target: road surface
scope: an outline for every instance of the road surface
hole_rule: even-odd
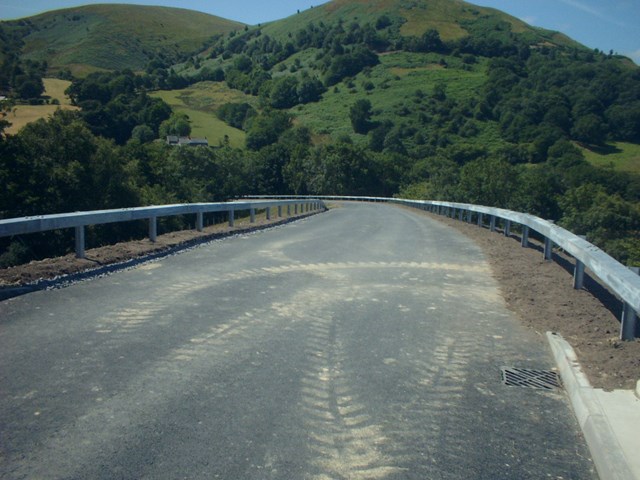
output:
[[[502,366],[547,370],[554,366],[544,337],[523,328],[507,309],[479,248],[452,229],[409,210],[386,205],[345,204],[326,213],[282,227],[218,241],[129,270],[57,290],[37,292],[0,303],[0,478],[7,479],[143,479],[504,479],[590,479],[596,477],[583,439],[562,390],[550,391],[503,385],[500,372]]]

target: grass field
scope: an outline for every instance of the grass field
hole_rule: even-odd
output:
[[[640,174],[640,145],[621,142],[611,142],[602,148],[592,149],[581,148],[586,158],[591,164],[602,167],[613,168],[613,170]]]
[[[70,81],[52,78],[47,79],[42,79],[45,87],[45,96],[52,100],[57,99],[61,106],[70,106],[71,104],[70,98],[65,94],[65,90],[71,85]]]
[[[217,118],[215,112],[221,105],[231,102],[240,102],[255,103],[255,99],[239,91],[228,88],[225,84],[212,82],[202,82],[181,90],[155,92],[150,95],[162,99],[171,106],[174,112],[187,114],[191,122],[192,136],[197,137],[206,137],[210,145],[215,146],[224,141],[225,135],[229,138],[230,146],[243,148],[246,134],[242,131],[232,127]]]
[[[37,120],[41,118],[46,118],[52,115],[58,108],[65,109],[77,109],[77,107],[72,106],[69,99],[64,93],[65,89],[72,83],[68,81],[57,79],[43,79],[45,90],[44,96],[52,100],[57,99],[61,105],[19,105],[12,108],[6,119],[12,125],[5,131],[10,134],[16,134],[23,127],[29,123]]]

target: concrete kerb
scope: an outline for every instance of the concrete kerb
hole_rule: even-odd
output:
[[[631,459],[625,455],[622,442],[640,443],[636,438],[621,438],[612,426],[610,419],[599,399],[597,390],[593,388],[583,372],[572,347],[558,334],[551,332],[547,332],[547,338],[550,345],[566,391],[568,395],[575,415],[583,432],[596,468],[601,480],[640,480],[640,470],[631,464]],[[636,449],[636,445],[625,445],[627,451]],[[634,399],[637,392],[623,392],[630,394]],[[636,431],[640,431],[640,425]]]

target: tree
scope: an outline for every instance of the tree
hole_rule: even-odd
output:
[[[191,134],[191,128],[187,114],[172,114],[170,118],[161,123],[159,130],[159,136],[163,138],[170,135],[187,136]]]
[[[370,153],[366,150],[348,143],[337,143],[329,145],[325,145],[315,148],[306,160],[304,167],[308,173],[307,188],[312,194],[367,195],[374,194],[379,190],[380,180],[376,173],[375,163]]]
[[[617,139],[632,142],[640,142],[640,100],[624,105],[616,105],[607,110],[606,115],[608,121],[612,136]]]
[[[336,56],[332,61],[327,71],[325,83],[329,86],[333,86],[345,78],[356,75],[366,67],[373,67],[379,63],[379,58],[374,52],[363,46],[358,46],[350,53]]]
[[[326,89],[320,80],[314,77],[310,77],[308,76],[303,76],[297,89],[298,101],[299,103],[304,104],[312,102],[316,102],[320,100],[322,95],[326,90]]]
[[[519,188],[511,204],[513,209],[535,215],[542,218],[557,221],[561,215],[561,210],[558,204],[558,199],[562,194],[564,190],[561,179],[554,170],[546,164],[536,165],[521,167],[519,174]]]
[[[370,101],[366,99],[360,99],[355,102],[350,109],[350,118],[352,126],[355,132],[361,134],[366,134],[373,126],[370,121],[372,113],[371,111],[372,105]]]
[[[137,125],[132,132],[131,139],[137,141],[141,143],[147,143],[154,140],[156,136],[152,128],[147,125]]]
[[[298,81],[296,77],[292,76],[285,76],[273,81],[270,93],[270,103],[273,108],[283,109],[290,108],[298,103],[298,96],[297,92],[298,86]]]
[[[434,29],[429,29],[423,34],[421,38],[420,45],[421,51],[428,52],[441,52],[443,49],[443,45],[438,31]]]
[[[39,98],[44,91],[44,85],[41,78],[25,78],[21,80],[15,88],[15,92],[19,98],[27,100],[30,99]]]
[[[559,224],[575,233],[586,235],[588,240],[606,250],[612,246],[619,258],[623,260],[627,260],[637,254],[638,242],[638,234],[640,230],[640,208],[637,203],[633,203],[625,200],[618,194],[609,195],[601,185],[587,183],[568,190],[559,200],[564,214]]]
[[[459,193],[463,201],[475,204],[507,208],[513,200],[514,193],[518,190],[518,177],[515,168],[505,161],[493,158],[482,158],[468,163],[461,168],[460,175]]]
[[[219,108],[216,115],[222,120],[234,127],[240,129],[245,129],[248,121],[258,113],[254,109],[249,103],[226,103]]]
[[[257,150],[277,142],[280,135],[289,128],[291,127],[291,116],[285,112],[274,110],[267,110],[251,119],[247,131],[246,144],[249,149],[253,150]]]
[[[381,15],[376,21],[376,22],[375,26],[377,30],[381,30],[388,27],[392,25],[392,21],[390,19],[387,15]]]
[[[604,122],[599,116],[590,113],[577,119],[572,130],[571,131],[572,137],[579,141],[587,144],[598,145],[603,144],[606,138],[606,128]]]

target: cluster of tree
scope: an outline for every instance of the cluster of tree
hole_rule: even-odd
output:
[[[269,85],[261,91],[261,96],[267,100],[269,105],[274,108],[283,109],[287,109],[299,104],[303,104],[318,101],[326,90],[322,82],[318,79],[304,72],[300,78],[293,76],[283,76],[271,81]]]
[[[640,72],[637,68],[603,57],[588,63],[569,56],[556,56],[533,54],[526,60],[516,57],[495,59],[490,63],[489,76],[484,95],[482,109],[485,115],[499,122],[504,136],[509,141],[521,143],[536,142],[549,145],[559,138],[568,137],[584,143],[600,145],[607,139],[612,139],[636,142],[640,141]]]
[[[171,116],[171,107],[160,99],[149,97],[144,90],[141,77],[129,71],[119,72],[98,72],[90,74],[84,79],[74,80],[71,86],[66,91],[75,105],[81,107],[81,115],[93,133],[114,140],[119,144],[124,144],[131,138],[134,130],[153,133],[153,139],[158,137],[161,124]]]
[[[254,152],[228,148],[187,147],[181,148],[170,147],[164,142],[143,143],[134,139],[123,145],[93,133],[84,119],[78,112],[58,110],[50,119],[42,119],[29,124],[16,135],[0,135],[0,180],[4,187],[0,192],[0,218],[4,218],[85,210],[132,207],[141,205],[225,200],[236,196],[264,191],[284,191],[288,188],[283,179],[283,169],[290,156],[309,148],[309,132],[299,135],[291,129],[288,114],[275,111],[271,122],[280,121],[280,134],[274,142]],[[62,231],[11,239],[0,239],[0,266],[4,267],[32,259],[67,253],[70,244],[70,232]],[[135,223],[97,227],[88,230],[88,242],[93,245],[145,236],[143,225]],[[270,136],[272,129],[262,124],[268,121],[259,115],[255,120]],[[184,220],[173,218],[166,227],[184,227]]]
[[[609,251],[623,261],[631,263],[640,261],[640,178],[592,167],[570,141],[560,140],[549,149],[549,162],[536,165],[513,165],[506,155],[494,155],[477,148],[450,145],[436,149],[432,155],[417,158],[386,148],[379,152],[353,144],[347,136],[330,144],[312,145],[310,131],[303,127],[292,127],[290,115],[280,110],[266,110],[255,115],[247,122],[249,150],[222,148],[172,148],[161,142],[144,143],[134,139],[123,145],[94,134],[78,112],[58,111],[50,120],[40,120],[27,126],[16,135],[0,137],[0,179],[6,187],[0,194],[0,214],[2,218],[49,213],[181,202],[216,201],[248,194],[329,194],[390,196],[398,193],[405,197],[454,200],[496,206],[529,212],[556,221]],[[4,255],[0,261],[3,265],[66,252],[71,244],[66,232],[2,241]],[[89,241],[93,244],[145,235],[144,226],[133,224],[90,229]]]
[[[256,110],[248,103],[227,103],[220,107],[217,112],[217,116],[222,120],[232,126],[239,129],[246,130],[248,121],[257,114]]]
[[[47,62],[38,62],[30,60],[22,60],[19,54],[23,44],[22,39],[25,33],[25,28],[13,28],[0,24],[0,93],[7,94],[15,100],[22,101],[38,102],[44,90],[42,78],[48,67]]]
[[[346,27],[341,21],[331,27],[322,22],[318,24],[310,23],[294,34],[289,34],[290,40],[284,43],[262,34],[260,29],[248,31],[242,34],[230,34],[228,38],[220,38],[217,44],[211,48],[211,57],[227,60],[235,57],[231,66],[225,70],[225,79],[230,86],[255,95],[264,91],[260,89],[272,78],[270,72],[274,66],[286,60],[298,52],[311,48],[322,49],[322,54],[318,56],[314,68],[322,73],[325,86],[332,86],[347,77],[356,75],[365,68],[376,65],[379,61],[374,51],[384,51],[392,45],[387,39],[395,24],[386,17],[378,21],[375,26],[368,24],[361,27],[356,21]],[[293,104],[305,103],[305,96],[310,94],[313,99],[319,90],[318,81],[311,82],[307,80],[301,96],[302,100]],[[399,28],[395,28],[396,36],[400,39]]]
[[[535,165],[514,165],[504,156],[491,156],[484,154],[462,165],[455,160],[455,150],[447,149],[441,151],[434,157],[422,159],[412,166],[411,183],[401,188],[400,196],[415,198],[442,199],[506,208],[529,213],[557,222],[574,233],[586,235],[588,240],[604,249],[623,262],[634,264],[640,263],[640,176],[613,172],[590,165],[574,144],[562,138],[550,147],[548,162]]]
[[[588,145],[601,145],[606,141],[640,142],[640,71],[636,68],[602,57],[586,65],[568,57],[545,61],[546,55],[534,51],[526,62],[517,57],[495,58],[489,62],[489,76],[483,88],[475,98],[461,99],[450,96],[444,83],[436,84],[429,93],[417,89],[412,96],[398,103],[394,109],[374,115],[376,109],[369,99],[358,100],[351,106],[350,117],[354,133],[369,134],[369,147],[375,151],[391,150],[418,158],[434,154],[434,149],[446,147],[454,142],[460,150],[459,162],[464,163],[475,158],[474,150],[464,145],[473,144],[486,125],[494,122],[498,125],[504,146],[502,152],[511,163],[541,163],[547,161],[549,148],[560,140],[567,139]]]

